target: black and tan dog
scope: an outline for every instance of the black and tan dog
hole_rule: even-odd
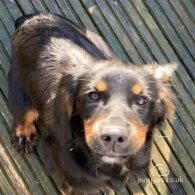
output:
[[[49,174],[57,180],[63,189],[70,194],[81,194],[85,192],[94,193],[107,187],[118,191],[124,186],[129,172],[146,169],[149,163],[153,128],[162,128],[167,117],[172,115],[174,111],[171,92],[168,87],[168,83],[175,69],[175,65],[171,64],[161,65],[144,65],[140,67],[124,62],[116,58],[104,41],[97,35],[57,15],[51,14],[40,14],[38,15],[30,15],[17,19],[16,24],[17,28],[12,37],[12,54],[11,67],[9,73],[9,102],[14,118],[14,143],[18,150],[28,151],[33,145],[36,132],[34,122],[39,119],[47,130],[47,136],[43,136],[40,145],[43,155],[44,164]]]

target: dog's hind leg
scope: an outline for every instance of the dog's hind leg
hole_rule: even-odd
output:
[[[34,123],[38,118],[39,115],[37,110],[32,106],[30,99],[28,95],[20,85],[16,78],[15,71],[11,68],[8,75],[9,91],[8,99],[9,105],[13,115],[14,120],[12,129],[13,131],[11,141],[12,143],[16,148],[19,152],[26,152],[26,153],[32,150],[35,143],[36,133],[36,129]]]

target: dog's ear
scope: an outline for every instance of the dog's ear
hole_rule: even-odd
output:
[[[160,64],[145,65],[144,67],[149,73],[153,75],[157,82],[158,87],[159,91],[158,90],[159,95],[159,99],[156,104],[157,104],[156,107],[158,115],[156,123],[162,125],[167,118],[172,118],[173,115],[175,111],[175,107],[173,101],[174,101],[174,97],[172,91],[171,93],[170,85],[170,81],[177,67],[176,64],[172,63],[174,64],[169,63],[171,64],[158,65]]]
[[[159,80],[163,83],[169,83],[173,74],[177,68],[177,65],[174,63],[170,63],[162,65],[160,65],[156,63],[152,64],[146,65],[144,65],[144,69],[146,69],[150,74],[154,75],[155,78]]]
[[[75,95],[76,85],[72,83],[68,82],[69,83],[62,83],[59,89],[54,102],[53,116],[54,118],[52,126],[55,137],[63,144],[64,142],[68,143],[70,142],[72,138],[71,127],[71,121],[72,115],[74,111],[75,103]]]

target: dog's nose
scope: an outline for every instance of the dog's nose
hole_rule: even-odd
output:
[[[114,150],[123,146],[127,143],[128,137],[126,131],[122,129],[112,128],[108,128],[110,129],[104,129],[102,132],[101,137],[102,143],[103,141],[104,147],[106,147],[108,149]]]

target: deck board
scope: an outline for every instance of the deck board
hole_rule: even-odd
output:
[[[187,194],[191,195],[195,194],[195,3],[191,0],[146,0],[48,0],[1,0],[0,3],[0,194],[10,195],[15,194],[59,194],[59,189],[44,171],[42,163],[40,159],[41,155],[36,152],[26,155],[20,155],[13,149],[10,143],[10,136],[13,119],[7,104],[8,87],[6,79],[9,67],[10,53],[10,39],[11,35],[14,30],[14,20],[23,14],[28,14],[38,12],[51,12],[63,15],[75,22],[77,22],[102,36],[119,58],[138,64],[156,62],[161,63],[176,62],[178,66],[177,72],[174,77],[172,83],[172,87],[175,94],[176,115],[173,121],[169,121],[164,132],[156,132],[154,136],[154,142],[152,150],[152,157],[149,174],[131,175],[126,188],[117,195],[142,194],[148,195],[153,194]],[[168,179],[172,179],[182,178],[181,182],[166,182],[167,176],[163,176],[163,171],[169,171]],[[142,178],[149,178],[151,182],[146,183],[137,181]],[[160,169],[154,173],[155,167],[161,165],[163,169]]]

